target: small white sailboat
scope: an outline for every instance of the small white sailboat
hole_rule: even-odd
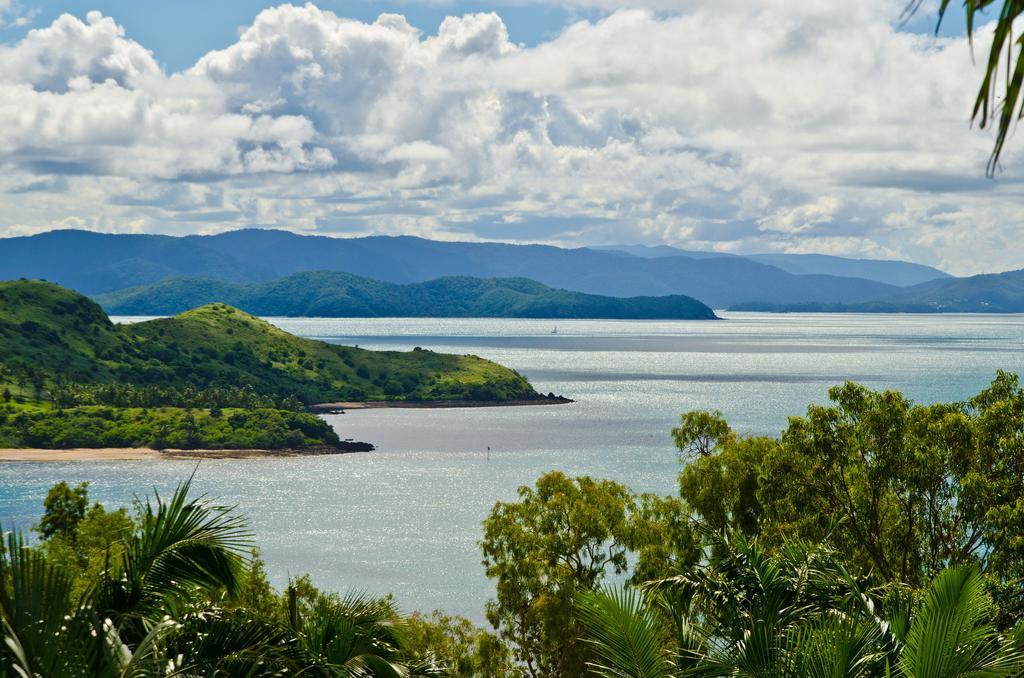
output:
[[[557,325],[556,325],[551,332],[551,334],[558,334],[558,330]]]

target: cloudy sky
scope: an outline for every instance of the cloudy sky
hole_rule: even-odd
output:
[[[410,234],[457,240],[499,240],[561,244],[659,243],[732,252],[791,251],[916,260],[960,274],[1023,268],[1024,141],[1012,139],[998,178],[983,177],[992,137],[968,124],[978,75],[958,17],[935,38],[933,6],[907,25],[898,21],[906,0],[665,0],[545,2],[541,0],[350,2],[280,5],[255,0],[160,3],[90,0],[40,3],[0,0],[0,236],[13,236],[69,227],[115,232],[204,233],[255,225],[331,235]]]

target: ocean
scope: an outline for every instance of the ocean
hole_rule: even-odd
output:
[[[328,457],[205,461],[55,463],[0,463],[0,521],[4,529],[29,527],[39,516],[46,489],[59,480],[90,481],[93,499],[124,505],[155,490],[165,494],[195,471],[194,489],[247,513],[275,585],[307,572],[321,588],[392,592],[405,611],[441,609],[482,621],[484,604],[494,591],[480,564],[480,524],[495,501],[515,499],[517,488],[551,469],[622,481],[638,491],[675,493],[678,461],[669,436],[682,411],[719,408],[738,432],[775,435],[810,403],[826,402],[828,387],[850,378],[877,389],[898,388],[920,402],[966,399],[988,385],[998,369],[1024,373],[1024,315],[982,316],[722,313],[724,321],[557,321],[490,319],[270,319],[284,329],[303,336],[374,349],[408,350],[417,346],[445,352],[480,355],[519,370],[539,389],[575,399],[568,405],[437,410],[366,410],[326,416],[341,436],[377,444],[376,452]]]

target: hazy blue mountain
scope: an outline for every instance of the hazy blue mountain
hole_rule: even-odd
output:
[[[152,235],[114,235],[75,230],[50,231],[36,236],[0,239],[0,279],[24,278],[49,280],[84,293],[109,291],[133,285],[145,284],[176,276],[204,276],[215,270],[218,279],[241,281],[265,279],[272,274],[254,260],[244,261],[207,246],[203,239]]]
[[[610,245],[608,246],[592,246],[588,248],[600,251],[626,254],[642,258],[654,259],[658,258],[684,256],[692,258],[721,258],[737,256],[727,253],[684,249],[668,245]]]
[[[914,285],[934,280],[949,279],[950,275],[938,269],[925,265],[902,261],[861,259],[854,259],[818,254],[746,254],[745,258],[762,263],[772,265],[794,274],[823,274],[864,278],[902,287]]]
[[[787,312],[871,312],[926,313],[956,312],[969,313],[1024,313],[1024,269],[996,274],[985,274],[962,278],[952,278],[932,281],[900,290],[893,295],[856,303],[814,303],[792,304],[749,303],[734,305],[733,310],[780,311]]]
[[[495,317],[645,319],[715,319],[715,313],[704,304],[688,296],[642,297],[627,298],[599,296],[554,289],[528,279],[487,279],[455,277],[405,285],[383,282],[340,272],[312,272],[297,274],[267,283],[244,284],[193,278],[167,280],[154,284],[96,296],[96,300],[112,315],[173,315],[187,309],[215,302],[223,302],[259,316],[347,317]]]
[[[170,237],[166,236],[97,234],[78,231],[59,231],[31,237],[0,239],[0,278],[44,278],[91,295],[176,277],[196,277],[235,282],[266,282],[299,272],[324,270],[341,271],[388,282],[411,283],[452,276],[488,278],[528,278],[558,289],[621,297],[680,295],[692,296],[715,308],[746,302],[795,303],[817,302],[852,303],[891,294],[896,288],[871,280],[823,275],[793,275],[778,268],[738,257],[695,258],[682,256],[647,259],[583,248],[569,249],[541,245],[441,242],[412,237],[335,238],[297,235],[289,232],[250,229],[209,236]]]
[[[592,247],[598,251],[613,252],[617,251],[641,258],[659,258],[675,256],[685,256],[693,258],[718,258],[734,256],[773,266],[793,274],[802,275],[816,274],[867,279],[901,287],[914,285],[933,280],[950,278],[949,274],[933,267],[904,261],[888,260],[857,259],[818,254],[797,254],[777,253],[734,255],[712,252],[687,250],[665,245],[652,246],[638,245]]]

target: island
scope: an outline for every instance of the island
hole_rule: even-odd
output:
[[[395,284],[343,272],[317,271],[298,273],[269,282],[241,283],[201,278],[176,278],[94,296],[108,313],[119,315],[169,315],[212,302],[224,302],[258,316],[295,317],[489,317],[567,319],[701,320],[718,319],[711,308],[692,297],[678,294],[661,296],[613,297],[552,288],[534,280],[523,278],[483,278],[464,276],[446,277],[413,284]]]
[[[373,449],[369,444],[341,440],[332,427],[310,410],[319,403],[401,402],[409,404],[562,402],[557,398],[541,395],[517,372],[477,356],[443,354],[419,348],[409,352],[373,351],[300,338],[224,303],[209,304],[171,317],[130,324],[114,324],[98,304],[82,295],[45,281],[19,280],[0,284],[0,449],[55,449],[166,450],[168,454],[186,454],[196,450],[221,451],[220,456],[247,456],[260,451],[318,454]]]

